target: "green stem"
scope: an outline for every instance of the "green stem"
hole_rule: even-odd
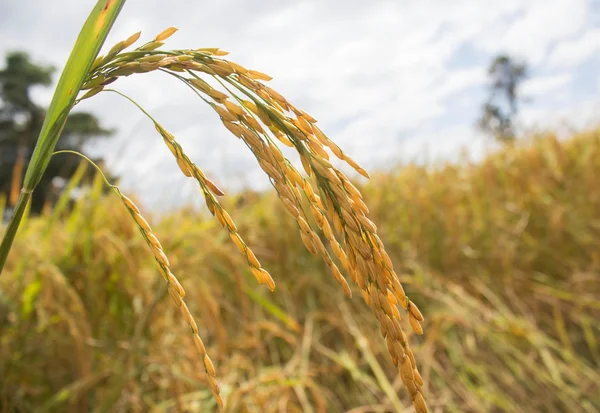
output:
[[[118,189],[116,186],[111,184],[105,175],[100,167],[93,161],[88,157],[81,153],[73,150],[61,150],[53,153],[53,157],[54,155],[63,154],[73,154],[78,156],[82,158],[91,164],[97,171],[101,176],[108,187],[113,190]]]
[[[21,192],[9,223],[0,245],[0,274],[8,257],[8,253],[12,244],[25,211],[27,204],[31,200],[32,192],[21,191]]]
[[[144,113],[154,124],[158,123],[145,109],[134,100],[132,98],[125,94],[114,89],[105,88],[102,92],[112,92],[117,94],[127,99],[128,100]]]
[[[23,216],[27,204],[47,167],[70,111],[76,102],[76,98],[87,75],[115,20],[126,0],[98,0],[94,8],[82,28],[64,68],[44,120],[39,136],[26,172],[22,191],[8,227],[0,245],[0,276],[2,271],[13,241]]]

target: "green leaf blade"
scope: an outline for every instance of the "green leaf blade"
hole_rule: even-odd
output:
[[[112,26],[124,4],[126,0],[99,0],[86,21],[78,37],[60,78],[43,124],[24,182],[25,189],[30,192],[35,188],[47,166],[55,147],[69,112],[74,105],[78,93]]]

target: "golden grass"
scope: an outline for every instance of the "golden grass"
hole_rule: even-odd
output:
[[[431,411],[466,412],[600,412],[599,335],[600,299],[598,233],[600,190],[600,136],[596,132],[579,135],[563,143],[550,136],[488,157],[484,162],[432,169],[407,164],[393,173],[376,175],[371,183],[361,189],[405,289],[423,308],[427,320],[427,334],[411,346],[422,367],[418,374],[404,361],[397,370],[389,360],[387,347],[376,332],[384,323],[372,320],[365,302],[346,298],[336,282],[323,276],[332,268],[311,256],[293,230],[303,224],[279,216],[288,206],[267,194],[234,208],[235,198],[223,201],[223,207],[233,211],[236,229],[278,281],[275,293],[254,290],[250,261],[230,240],[230,231],[222,232],[208,216],[184,209],[164,218],[153,226],[186,293],[185,299],[219,371],[219,389],[228,411],[409,412],[412,399],[405,396],[403,380],[422,385]],[[181,339],[185,332],[176,310],[162,299],[166,293],[148,260],[148,243],[139,235],[127,209],[100,195],[100,179],[90,197],[78,200],[71,211],[53,211],[60,218],[43,217],[30,219],[19,236],[0,285],[0,378],[0,411],[170,411],[210,411],[217,407],[209,391],[215,383],[195,366],[206,361],[192,341]],[[304,197],[301,207],[310,211],[310,198]],[[316,226],[317,216],[306,216],[306,222]],[[414,309],[407,318],[419,320],[420,314]],[[387,297],[374,297],[382,307]]]

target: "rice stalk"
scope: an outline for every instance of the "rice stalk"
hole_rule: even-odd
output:
[[[295,220],[303,242],[310,252],[322,258],[345,293],[351,298],[352,291],[345,277],[329,252],[327,244],[340,265],[360,289],[365,301],[371,308],[379,323],[393,362],[398,369],[418,413],[427,412],[423,394],[423,382],[401,323],[400,306],[407,312],[409,324],[415,333],[422,334],[424,318],[418,307],[406,295],[369,213],[361,193],[343,172],[331,163],[330,154],[343,161],[364,177],[369,178],[369,174],[330,139],[318,126],[315,118],[292,104],[283,96],[265,84],[272,77],[222,58],[228,53],[217,48],[162,50],[163,42],[177,30],[171,26],[153,39],[132,51],[122,51],[139,38],[138,34],[118,43],[104,56],[98,57],[83,87],[89,91],[78,100],[88,99],[122,77],[155,71],[165,72],[183,82],[216,112],[225,127],[237,138],[243,141],[254,155],[258,164],[268,176],[284,207]],[[198,181],[208,208],[228,232],[235,245],[246,258],[252,272],[260,284],[267,284],[272,291],[275,286],[274,281],[239,235],[231,217],[214,197],[224,195],[185,154],[182,148],[168,131],[130,98],[126,97],[139,107],[153,122],[183,174]],[[306,177],[301,175],[279,149],[277,141],[295,149],[300,157]],[[220,85],[220,91],[204,79],[209,78]],[[316,228],[309,223],[309,215],[316,223]],[[166,264],[161,256],[158,263]],[[317,232],[322,232],[325,243]]]

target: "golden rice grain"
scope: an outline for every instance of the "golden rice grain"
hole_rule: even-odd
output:
[[[204,178],[204,183],[212,193],[218,196],[224,196],[225,194],[219,187],[210,180],[208,178]],[[232,227],[234,226],[232,225],[231,225]]]
[[[223,410],[224,404],[223,398],[222,397],[220,393],[216,394],[213,394],[214,397],[217,403],[219,410]]]
[[[237,63],[229,61],[226,62],[233,68],[233,70],[237,73],[242,74],[246,74],[248,71],[249,70]]]
[[[154,248],[153,249],[154,255],[157,261],[161,264],[167,267],[171,266],[167,257],[162,249]]]
[[[277,133],[279,134],[275,134],[275,137],[282,143],[286,146],[292,148],[294,147],[294,144],[288,137],[281,133]]]
[[[365,170],[361,167],[351,158],[345,155],[344,160],[360,174],[366,178],[370,180],[370,176],[366,170]]]
[[[181,306],[179,307],[183,317],[186,322],[191,328],[194,334],[198,334],[198,329],[196,323],[191,314],[185,302],[182,302]]]
[[[160,41],[153,41],[139,48],[139,50],[144,51],[151,51],[156,49],[164,45],[164,43]]]
[[[416,366],[416,361],[414,357],[414,355],[411,349],[410,348],[406,348],[406,353],[409,357],[412,365],[415,366]],[[406,339],[405,337],[403,341],[406,341]]]
[[[240,139],[243,137],[244,131],[238,124],[228,121],[222,120],[222,122],[227,129],[235,136]]]
[[[220,48],[198,48],[193,50],[199,53],[205,53],[211,55],[213,55],[217,53],[219,49]]]
[[[189,165],[183,158],[177,157],[176,162],[178,166],[182,172],[186,177],[190,177],[192,176],[192,172],[190,170]]]
[[[392,280],[392,288],[395,295],[398,300],[403,307],[406,308],[407,304],[407,299],[406,295],[402,286],[398,280],[397,277],[393,277]]]
[[[264,129],[262,127],[256,120],[253,116],[245,115],[244,117],[244,121],[246,124],[260,133],[264,133]]]
[[[129,210],[130,210],[134,213],[139,215],[140,214],[140,210],[139,209],[131,199],[124,195],[121,195],[121,198]]]
[[[317,156],[322,158],[326,160],[329,160],[329,156],[321,144],[317,142],[309,141],[307,144],[311,151],[315,153]]]
[[[267,282],[267,278],[261,268],[250,266],[250,269],[252,273],[256,279],[259,283],[261,285],[265,284]]]
[[[205,354],[204,357],[204,364],[206,371],[208,375],[214,377],[216,376],[216,372],[213,364],[212,361],[208,355],[209,354]]]
[[[214,377],[207,375],[207,378],[212,392],[219,395],[220,389]]]
[[[412,313],[409,313],[409,321],[411,326],[416,334],[421,335],[423,334],[423,329],[421,325],[418,320],[414,317]]]
[[[300,215],[300,213],[298,209],[288,198],[282,197],[281,196],[281,200],[283,204],[286,209],[294,218],[298,218]]]
[[[239,106],[232,102],[228,100],[227,99],[224,103],[224,104],[227,110],[232,114],[238,116],[245,116],[246,112]]]
[[[216,101],[220,103],[225,101],[228,97],[228,95],[215,89],[210,89],[207,93],[208,95]]]
[[[270,176],[277,181],[282,180],[283,176],[282,172],[271,164],[263,160],[259,160],[259,164],[264,171]]]
[[[185,295],[185,292],[183,288],[175,276],[171,273],[169,269],[166,269],[166,274],[167,274],[166,278],[168,283],[173,286],[173,287],[178,293],[183,299]]]
[[[235,232],[230,232],[230,237],[238,249],[242,254],[245,254],[245,251],[246,247],[243,242],[240,236]]]
[[[314,246],[312,237],[308,235],[304,232],[301,232],[301,237],[304,244],[308,251],[314,255],[318,254],[316,247]]]
[[[356,217],[360,223],[363,228],[373,233],[374,233],[378,230],[377,229],[376,225],[364,215],[360,214],[357,214]]]
[[[144,218],[138,213],[132,213],[133,217],[137,224],[139,226],[145,231],[149,233],[151,233],[151,228],[150,226]]]
[[[250,110],[253,113],[258,116],[258,109],[255,103],[251,101],[247,100],[242,100],[242,102],[243,106]]]
[[[249,263],[253,266],[259,268],[261,267],[260,263],[251,249],[247,248],[246,249],[246,256]]]
[[[273,292],[275,289],[275,283],[272,277],[267,272],[268,277],[266,279],[266,283],[271,292]]]
[[[268,75],[258,71],[254,70],[249,70],[247,73],[248,75],[254,79],[259,80],[269,81],[272,80],[272,77]]]
[[[225,77],[230,75],[234,73],[234,70],[230,67],[229,67],[222,65],[212,64],[208,64],[208,67],[213,70],[213,72],[221,76]],[[215,61],[216,64],[219,61]]]
[[[256,91],[260,89],[260,85],[249,77],[244,74],[238,74],[238,78],[241,84],[250,89],[256,92]]]
[[[307,122],[304,118],[300,117],[293,120],[293,124],[297,127],[308,136],[312,135],[313,133],[312,127],[309,122]]]
[[[264,124],[269,127],[273,127],[273,123],[270,116],[269,117],[269,112],[267,112],[263,106],[264,105],[261,105],[257,106],[256,114],[263,123]],[[273,112],[277,115],[280,115],[279,112]],[[281,133],[282,132],[277,129],[276,130],[281,134]]]
[[[343,290],[348,297],[350,298],[352,297],[352,293],[350,287],[347,282],[345,278],[341,273],[335,264],[334,263],[331,267],[331,269],[332,273],[337,282],[342,286]]]
[[[413,368],[413,372],[414,378],[419,387],[422,387],[424,384],[422,377],[418,370],[415,368]]]
[[[403,381],[414,380],[413,366],[412,365],[409,358],[405,355],[401,363],[400,370],[403,380]]]
[[[215,215],[219,220],[221,222],[222,226],[230,230],[231,231],[237,231],[237,228],[232,219],[228,213],[228,212],[221,208],[219,208],[215,210]]]
[[[91,97],[101,92],[104,88],[104,87],[102,84],[91,89],[82,96],[79,100],[83,100]]]
[[[213,107],[223,120],[227,121],[234,122],[238,120],[237,117],[232,114],[226,109],[218,105],[214,105]]]
[[[302,165],[305,171],[308,176],[312,176],[313,172],[311,167],[310,166],[309,162],[306,157],[303,153],[300,153],[300,157]]]
[[[81,90],[86,90],[91,89],[98,86],[104,85],[104,83],[106,79],[103,75],[99,75],[93,79],[83,84]]]
[[[148,241],[149,241],[153,248],[161,249],[162,251],[162,247],[159,241],[153,233],[149,233],[149,232],[145,234],[145,235]]]
[[[213,89],[208,83],[203,80],[199,78],[193,78],[189,80],[190,83],[199,90],[205,93],[207,93]]]
[[[174,145],[172,140],[166,135],[163,135],[164,142],[171,152],[175,157],[179,157],[180,156],[177,151]]]
[[[244,130],[243,138],[246,143],[251,147],[253,151],[257,152],[260,154],[262,151],[263,142],[258,134],[244,125],[245,124],[239,124]],[[269,163],[267,159],[259,157],[259,163]]]
[[[179,309],[183,303],[182,297],[180,295],[175,289],[170,286],[169,285],[168,292],[169,294],[175,304]]]
[[[155,41],[157,42],[161,42],[167,39],[173,35],[178,29],[174,27],[170,27],[164,30],[155,37]]]
[[[195,345],[198,351],[203,358],[206,354],[206,349],[202,340],[199,336],[198,334],[194,334],[193,338],[194,340]]]
[[[421,322],[424,321],[424,318],[422,314],[415,303],[411,301],[409,306],[409,310],[411,314],[415,317],[415,319]]]
[[[414,406],[416,411],[416,413],[428,413],[428,409],[425,402],[423,395],[419,392],[418,391],[413,401]]]

